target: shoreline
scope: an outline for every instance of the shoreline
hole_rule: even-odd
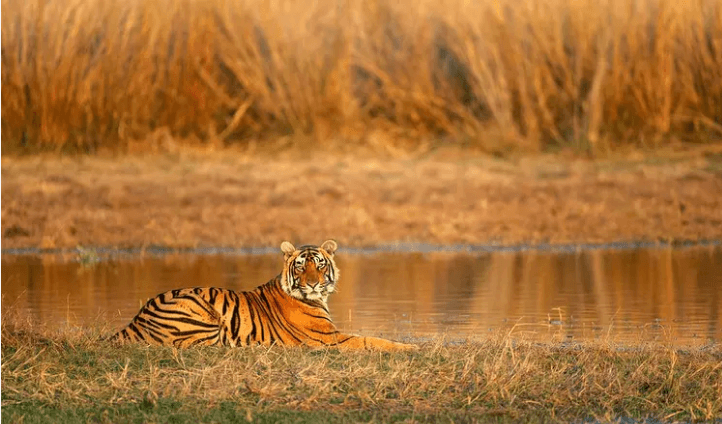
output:
[[[298,151],[276,156],[227,150],[218,152],[108,157],[31,156],[2,158],[2,254],[25,248],[36,253],[61,251],[87,246],[97,249],[183,249],[240,250],[273,249],[285,240],[300,244],[318,243],[330,237],[347,249],[376,249],[439,250],[550,249],[575,250],[581,247],[633,245],[677,245],[722,240],[722,153],[695,152],[667,157],[641,157],[591,161],[552,155],[504,159],[457,150],[437,152],[420,157],[386,158],[370,155],[330,154],[313,157]]]
[[[648,241],[625,241],[598,243],[558,244],[476,245],[437,245],[421,243],[394,243],[360,247],[339,247],[338,252],[343,254],[360,255],[383,253],[410,254],[417,253],[511,253],[524,252],[569,253],[594,250],[674,249],[713,247],[722,246],[722,239],[710,239],[712,240]],[[44,249],[31,247],[2,249],[2,255],[15,256],[26,256],[86,254],[98,255],[96,257],[108,257],[124,255],[149,255],[153,256],[190,254],[199,255],[275,255],[279,249],[275,247],[263,246],[234,247],[214,246],[205,246],[190,248],[180,248],[152,245],[145,247],[120,248],[105,246],[81,246],[73,248],[51,249]]]

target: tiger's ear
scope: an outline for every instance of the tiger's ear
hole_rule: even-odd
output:
[[[295,252],[295,248],[290,242],[286,241],[283,241],[281,245],[281,249],[284,254],[284,259],[286,259]]]
[[[326,240],[321,246],[321,248],[327,252],[329,254],[333,256],[338,247],[337,243],[333,240]]]

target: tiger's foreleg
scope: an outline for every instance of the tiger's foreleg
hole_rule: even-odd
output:
[[[339,334],[334,343],[329,344],[335,346],[341,349],[347,349],[356,350],[363,349],[388,351],[395,350],[414,350],[418,348],[416,345],[397,342],[385,339],[374,337],[368,337],[356,335],[347,335]]]

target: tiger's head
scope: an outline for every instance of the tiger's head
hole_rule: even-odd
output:
[[[288,241],[284,241],[280,246],[284,254],[284,268],[281,277],[281,287],[286,293],[295,298],[301,300],[321,301],[325,303],[328,295],[334,291],[339,277],[339,272],[333,259],[334,253],[338,247],[336,242],[332,240],[327,240],[320,247],[307,245],[296,248]]]

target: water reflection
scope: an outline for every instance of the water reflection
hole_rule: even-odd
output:
[[[533,252],[467,254],[441,253],[413,254],[338,254],[337,262],[342,274],[339,291],[331,297],[330,307],[339,328],[369,335],[421,338],[444,336],[451,338],[483,338],[491,331],[503,330],[543,340],[571,340],[608,339],[619,341],[664,340],[680,344],[700,344],[722,339],[722,249],[718,246],[679,249],[595,250],[565,254]],[[248,291],[279,273],[282,259],[279,255],[174,255],[118,258],[85,265],[70,257],[4,255],[2,259],[2,306],[25,314],[33,321],[51,327],[70,325],[95,325],[98,320],[109,323],[111,329],[125,324],[148,297],[172,288],[209,285]]]

